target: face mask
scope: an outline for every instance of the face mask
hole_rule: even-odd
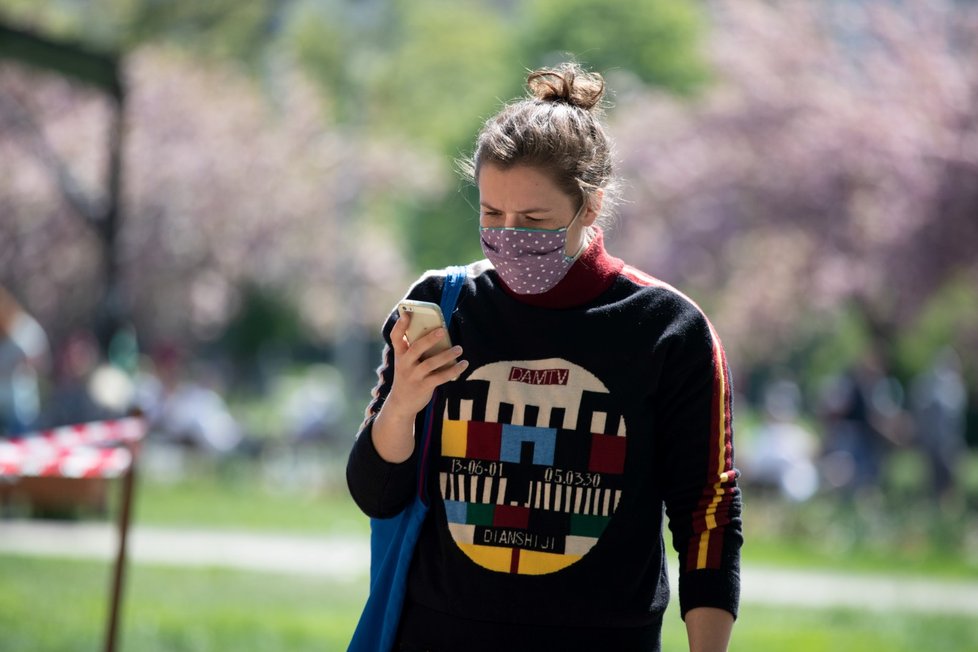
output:
[[[581,215],[585,206],[585,201],[568,226],[553,230],[543,229],[504,227],[480,227],[482,250],[508,288],[519,294],[540,294],[553,288],[565,276],[583,249],[584,245],[572,257],[565,254],[569,226]]]

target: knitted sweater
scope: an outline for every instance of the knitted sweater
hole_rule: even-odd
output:
[[[662,529],[665,511],[678,557],[681,613],[705,605],[736,613],[739,599],[740,497],[733,461],[730,380],[723,349],[709,322],[696,305],[673,288],[607,254],[600,232],[557,287],[540,295],[516,295],[506,287],[487,260],[471,264],[449,330],[453,343],[462,345],[469,367],[459,379],[437,390],[427,479],[431,505],[412,563],[400,635],[403,650],[658,650],[662,614],[670,597]],[[394,358],[389,342],[395,312],[382,329],[387,342],[373,397],[347,464],[350,492],[366,515],[383,518],[396,514],[411,500],[416,487],[416,455],[400,465],[383,461],[372,444],[371,426],[392,384]],[[439,303],[445,272],[428,272],[408,291],[408,298]]]

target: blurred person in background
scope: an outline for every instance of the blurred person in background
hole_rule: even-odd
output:
[[[798,422],[802,397],[798,384],[786,377],[780,377],[766,384],[763,394],[763,420],[750,444],[743,454],[743,467],[752,484],[775,488],[783,497],[796,502],[804,501],[813,496],[818,488],[818,473],[815,463],[818,450],[817,438]]]
[[[662,618],[670,596],[662,529],[666,510],[679,563],[679,603],[693,652],[726,650],[739,600],[740,496],[733,459],[729,374],[720,342],[702,311],[679,291],[607,254],[597,219],[612,203],[615,182],[612,148],[598,117],[605,81],[571,63],[529,74],[530,97],[507,106],[484,125],[466,169],[479,188],[481,209],[479,234],[487,259],[471,264],[449,329],[454,347],[423,360],[439,332],[406,342],[408,319],[392,314],[382,330],[387,343],[374,392],[347,466],[351,494],[364,512],[380,519],[398,514],[417,492],[415,434],[422,429],[423,410],[437,388],[427,481],[431,504],[414,553],[396,650],[659,650]],[[438,303],[447,271],[427,272],[409,291],[406,298]]]
[[[44,330],[38,322],[26,312],[4,288],[0,286],[0,435],[18,435],[38,424],[41,407],[39,375],[44,373],[48,367],[49,349],[48,340]]]
[[[955,490],[957,469],[966,451],[965,430],[965,416],[967,401],[960,356],[952,349],[948,348],[939,352],[928,370],[915,379],[911,389],[911,403],[915,425],[915,442],[925,456],[929,464],[931,485],[934,496],[940,499],[947,499]]]
[[[241,443],[243,435],[242,429],[230,412],[225,400],[218,390],[220,384],[215,373],[203,363],[194,364],[175,344],[162,344],[155,353],[152,365],[145,364],[137,375],[135,398],[141,410],[147,417],[155,441],[183,446],[199,452],[219,456],[231,453]]]
[[[850,496],[873,491],[879,488],[883,459],[890,445],[900,443],[899,425],[901,413],[902,390],[897,382],[888,374],[877,352],[870,347],[850,369],[829,380],[823,390],[820,407],[826,426],[826,439],[824,443],[824,475],[829,485],[842,489]]]
[[[100,364],[100,354],[96,338],[92,332],[85,330],[77,330],[69,335],[58,350],[56,355],[52,390],[45,407],[45,426],[52,427],[87,422],[118,416],[99,404],[92,393],[92,381]]]

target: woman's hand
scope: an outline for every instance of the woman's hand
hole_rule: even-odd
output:
[[[436,387],[456,378],[464,371],[468,363],[464,361],[456,361],[462,352],[461,346],[455,346],[429,358],[423,359],[428,351],[444,336],[443,329],[435,329],[411,344],[407,342],[405,335],[411,319],[411,313],[405,313],[395,324],[391,333],[391,341],[395,359],[393,384],[390,393],[385,402],[385,406],[396,406],[398,413],[410,414],[413,421],[414,416],[427,405]]]
[[[382,458],[389,462],[398,463],[405,461],[411,456],[414,448],[414,424],[416,416],[430,401],[435,388],[458,377],[468,366],[468,361],[456,359],[463,352],[459,345],[425,359],[425,355],[443,336],[443,329],[436,329],[413,343],[408,343],[405,336],[410,320],[410,314],[406,314],[397,320],[391,332],[391,343],[394,355],[394,376],[391,390],[373,425],[372,435],[375,448]]]

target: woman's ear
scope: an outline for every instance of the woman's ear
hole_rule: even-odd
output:
[[[584,226],[590,226],[594,223],[601,212],[604,190],[600,188],[586,194],[586,198],[587,206],[581,220]]]

